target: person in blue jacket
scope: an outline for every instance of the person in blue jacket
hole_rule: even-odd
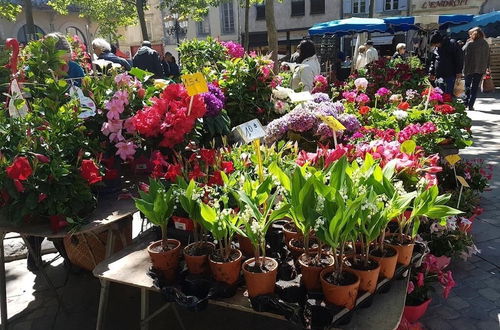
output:
[[[128,71],[132,68],[128,61],[116,55],[111,52],[111,47],[110,43],[105,40],[101,38],[97,38],[92,41],[92,45],[94,52],[98,58],[104,60],[119,64],[126,70]]]
[[[67,40],[65,36],[57,32],[46,34],[45,38],[53,38],[58,39],[55,46],[57,50],[64,51],[63,58],[67,62],[67,67],[64,68],[67,73],[66,79],[70,80],[70,83],[76,86],[81,86],[81,79],[79,79],[84,77],[85,73],[82,67],[77,63],[71,60],[72,50],[71,46]]]

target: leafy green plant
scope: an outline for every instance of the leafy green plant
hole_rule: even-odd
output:
[[[178,49],[180,53],[180,60],[182,64],[182,69],[183,73],[194,73],[199,71],[203,71],[205,67],[210,67],[215,64],[216,68],[220,66],[220,62],[226,60],[227,56],[226,48],[221,44],[211,37],[208,37],[204,40],[199,40],[195,39],[182,42]]]

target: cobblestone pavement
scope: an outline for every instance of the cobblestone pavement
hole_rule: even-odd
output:
[[[475,222],[473,228],[474,239],[482,253],[466,262],[454,260],[452,268],[457,285],[450,295],[449,299],[444,300],[437,294],[422,322],[427,329],[434,330],[460,329],[469,330],[479,329],[490,330],[500,329],[500,128],[500,91],[495,94],[481,95],[476,106],[477,110],[469,113],[473,120],[473,130],[475,134],[475,145],[462,153],[470,158],[481,157],[496,166],[492,187],[492,191],[486,192],[481,205],[486,210]],[[63,300],[66,311],[61,310],[43,278],[26,271],[26,259],[11,261],[6,264],[8,309],[10,330],[89,330],[95,328],[100,284],[90,273],[70,274],[63,268],[62,261],[55,253],[44,255],[45,262],[57,258],[46,269]],[[234,329],[242,330],[251,329],[270,329],[277,330],[294,329],[290,324],[257,315],[234,311],[228,312],[222,308],[210,305],[205,313],[180,312],[187,330]],[[107,329],[136,330],[139,323],[139,289],[113,284],[110,291],[110,303],[107,314],[108,320]],[[151,322],[150,329],[179,329],[172,312],[168,310]],[[161,304],[161,295],[151,295],[150,302],[152,310]]]
[[[451,269],[457,285],[452,291],[448,299],[444,300],[440,295],[436,294],[425,316],[421,321],[428,329],[435,330],[461,329],[468,330],[480,329],[485,330],[493,330],[500,329],[500,165],[500,90],[493,94],[483,94],[476,103],[475,110],[468,113],[473,120],[474,145],[460,152],[467,158],[482,158],[495,166],[491,190],[484,193],[480,204],[484,209],[484,213],[475,220],[472,231],[474,240],[481,253],[466,262],[459,260],[452,261]]]

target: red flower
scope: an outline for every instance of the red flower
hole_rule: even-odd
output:
[[[165,174],[164,178],[173,182],[174,181],[175,181],[177,177],[182,175],[182,172],[181,165],[177,164],[170,164],[168,168],[168,170]]]
[[[44,200],[48,197],[47,194],[43,193],[40,193],[38,197],[38,203],[42,202]]]
[[[448,94],[443,94],[443,102],[446,103],[452,102],[452,95]]]
[[[106,169],[105,171],[104,180],[115,180],[115,179],[119,178],[119,173],[117,169]]]
[[[420,287],[424,286],[424,274],[421,272],[420,271],[417,275],[417,286]]]
[[[210,185],[217,185],[222,186],[223,184],[222,176],[220,171],[215,171],[213,175],[210,176],[208,183]]]
[[[189,180],[195,180],[198,178],[205,176],[205,175],[201,170],[199,165],[197,164],[196,164],[193,169],[188,175]]]
[[[216,151],[213,149],[201,149],[200,152],[201,159],[208,165],[213,165],[215,162]]]
[[[145,95],[145,91],[146,92],[144,88],[140,88],[137,90],[137,94],[138,98],[143,99]]]
[[[451,114],[455,112],[455,108],[452,106],[448,104],[444,104],[440,105],[435,105],[434,110],[439,113],[446,114]]]
[[[8,177],[14,180],[27,180],[30,175],[31,177],[32,171],[32,169],[30,165],[29,160],[25,157],[16,157],[13,163],[13,164],[6,168],[6,172]]]
[[[80,172],[81,176],[91,185],[96,183],[102,181],[102,177],[100,174],[99,169],[93,160],[83,160],[81,165]]]
[[[369,106],[361,106],[359,109],[359,113],[362,115],[364,115],[370,112],[370,110],[371,110]]]
[[[140,182],[138,185],[139,189],[144,192],[146,193],[150,192],[149,191],[150,186],[143,182]]]
[[[13,180],[16,190],[19,192],[24,192],[25,190],[24,186],[23,185],[20,181],[21,180],[14,179],[14,182]]]
[[[42,163],[48,163],[50,162],[50,158],[44,155],[40,154],[35,154],[35,156],[38,160],[39,161]]]
[[[405,110],[406,111],[410,106],[408,102],[402,102],[398,105],[398,109],[403,110]]]
[[[221,166],[223,170],[226,174],[230,174],[231,173],[234,171],[234,166],[232,161],[222,161],[221,164]]]

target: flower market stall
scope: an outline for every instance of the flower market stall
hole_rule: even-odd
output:
[[[418,59],[378,60],[343,83],[330,84],[326,78],[317,75],[312,93],[290,89],[290,71],[273,72],[273,62],[267,57],[244,51],[240,44],[209,39],[181,43],[182,82],[152,79],[149,73],[135,68],[128,72],[112,69],[105,74],[92,72],[89,66],[84,77],[67,79],[68,62],[52,37],[29,43],[22,51],[9,90],[20,89],[0,106],[0,170],[0,232],[16,231],[31,235],[35,225],[47,237],[63,237],[68,252],[74,239],[89,240],[87,232],[137,211],[157,229],[125,248],[115,246],[109,233],[106,252],[90,269],[103,282],[98,317],[98,329],[103,327],[110,281],[141,288],[141,327],[160,312],[148,313],[148,291],[162,293],[171,307],[179,306],[201,312],[211,303],[283,319],[305,328],[353,325],[367,327],[372,314],[378,314],[380,322],[398,321],[404,313],[404,324],[417,322],[437,286],[445,298],[456,284],[448,267],[456,257],[466,258],[476,251],[469,229],[480,212],[480,193],[488,188],[492,168],[480,160],[462,160],[458,151],[472,144],[471,122],[462,103],[429,84]],[[86,66],[85,48],[73,54],[72,60]],[[126,227],[113,227],[112,232],[123,238]],[[384,305],[384,300],[393,302],[393,306]],[[376,299],[385,292],[387,299]]]

